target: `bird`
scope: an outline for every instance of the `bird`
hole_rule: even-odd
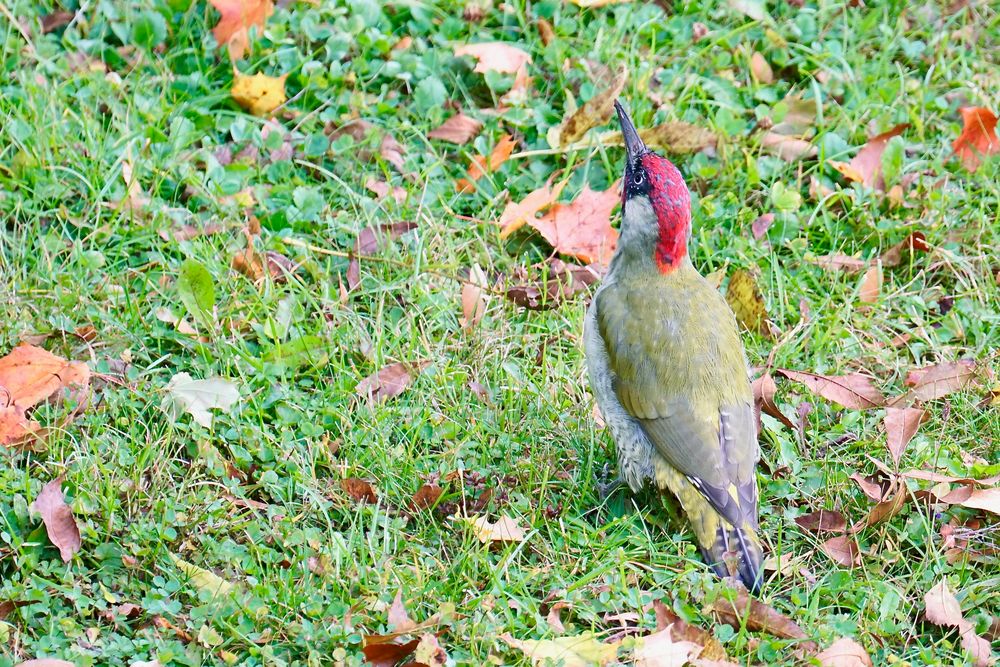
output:
[[[734,314],[723,297],[695,268],[688,252],[692,218],[690,191],[676,165],[646,147],[622,103],[614,102],[627,155],[622,184],[622,216],[618,243],[603,280],[595,292],[585,318],[584,345],[591,390],[616,443],[620,478],[636,493],[649,484],[659,493],[673,493],[690,523],[703,558],[718,576],[738,579],[752,592],[760,592],[763,554],[759,534],[757,467],[760,454],[747,359]]]

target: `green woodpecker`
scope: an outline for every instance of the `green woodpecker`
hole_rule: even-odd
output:
[[[762,553],[758,536],[758,497],[755,468],[760,455],[747,362],[733,313],[720,293],[696,271],[686,250],[691,231],[691,196],[680,172],[670,161],[646,148],[624,107],[615,102],[627,153],[623,184],[620,238],[607,273],[588,310],[585,331],[586,354],[592,391],[616,442],[621,477],[637,492],[649,481],[659,490],[673,492],[689,519],[704,559],[719,576],[737,575],[750,590],[760,590]]]

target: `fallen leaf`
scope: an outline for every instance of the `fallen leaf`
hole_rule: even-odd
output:
[[[227,596],[236,589],[235,585],[212,572],[185,561],[170,553],[173,563],[188,579],[190,584],[194,586],[199,592],[206,592],[213,597]]]
[[[837,563],[845,567],[855,567],[861,564],[861,555],[859,547],[853,537],[845,536],[838,536],[829,539],[820,544],[820,549]]]
[[[553,205],[561,192],[566,181],[562,181],[554,189],[549,182],[528,194],[521,202],[508,201],[497,223],[501,226],[500,238],[505,239],[530,221],[536,218],[537,214]]]
[[[571,144],[581,139],[591,128],[607,123],[613,112],[613,104],[625,86],[627,79],[627,73],[625,69],[621,69],[615,76],[610,86],[598,92],[585,103],[565,118],[559,129],[557,142],[554,148]]]
[[[608,264],[615,249],[618,233],[611,225],[611,213],[620,203],[617,183],[604,191],[593,191],[587,185],[571,204],[555,204],[543,217],[527,219],[527,224],[538,230],[557,252],[574,257],[588,263]]]
[[[808,141],[794,137],[785,135],[772,131],[768,131],[761,136],[761,147],[766,151],[788,162],[793,162],[808,157],[815,157],[818,153],[818,148]]]
[[[708,129],[692,124],[678,121],[665,123],[649,128],[640,129],[639,134],[646,146],[655,149],[659,149],[666,153],[679,154],[695,153],[716,146],[718,142],[718,136]],[[621,132],[616,130],[606,133],[602,133],[598,138],[601,145],[623,145],[623,140]]]
[[[273,12],[274,6],[272,0],[209,0],[210,4],[218,10],[221,15],[219,22],[213,29],[213,34],[219,46],[226,46],[233,61],[238,60],[243,57],[249,45],[249,28],[255,26],[262,30],[266,20]]]
[[[473,71],[484,74],[490,71],[496,71],[502,73],[516,73],[523,65],[532,62],[531,56],[523,50],[515,46],[500,42],[492,42],[490,43],[470,44],[455,47],[454,52],[455,56],[459,57],[468,55],[474,57],[478,61]]]
[[[548,46],[555,38],[555,33],[551,23],[542,17],[536,20],[536,27],[543,45]]]
[[[70,508],[65,501],[61,489],[62,479],[61,475],[44,486],[30,508],[41,515],[48,536],[53,545],[57,547],[64,562],[70,562],[74,554],[80,550],[82,543],[80,532]]]
[[[417,228],[416,222],[387,223],[382,224],[377,227],[366,227],[359,232],[354,244],[354,253],[361,255],[373,255],[385,246],[384,241],[398,239],[407,233]]]
[[[815,659],[819,661],[820,667],[873,667],[872,660],[864,648],[853,639],[845,637],[837,640],[830,646],[816,655]]]
[[[862,259],[842,254],[832,254],[827,256],[814,257],[808,260],[822,268],[829,270],[836,270],[843,271],[847,273],[856,273],[865,269],[867,262]]]
[[[995,662],[989,642],[976,634],[974,625],[963,617],[960,605],[957,599],[950,589],[946,579],[942,579],[939,583],[929,590],[924,597],[926,618],[930,622],[943,627],[955,627],[959,631],[962,646],[973,658],[975,667],[987,667]]]
[[[429,138],[448,142],[460,145],[466,144],[479,134],[483,126],[481,122],[460,112],[449,118],[441,125],[427,134]]]
[[[879,478],[872,476],[865,476],[860,473],[852,473],[849,478],[856,482],[861,490],[868,498],[876,502],[882,502],[886,495],[886,488],[876,480]]]
[[[467,172],[467,178],[459,179],[456,183],[456,191],[460,193],[472,192],[474,188],[473,182],[482,177],[485,173],[495,171],[509,158],[518,143],[508,134],[503,136],[494,148],[489,157],[477,156],[470,165]]]
[[[1000,483],[1000,473],[983,479],[978,479],[970,477],[957,477],[943,474],[931,471],[919,470],[910,470],[901,473],[903,477],[939,483],[943,482],[948,483],[959,483],[965,485],[984,486],[988,487]]]
[[[500,99],[500,104],[497,111],[502,112],[510,106],[523,105],[527,102],[529,93],[533,80],[528,74],[528,66],[526,62],[516,71],[514,81],[510,89]]]
[[[768,23],[774,22],[766,10],[766,6],[763,0],[728,0],[727,5],[735,11],[753,20]]]
[[[619,643],[603,643],[595,633],[587,632],[580,635],[559,637],[549,640],[519,640],[507,633],[501,634],[499,638],[510,646],[523,652],[533,666],[540,667],[553,664],[560,664],[564,667],[602,667],[616,660]]]
[[[699,655],[701,659],[726,661],[728,657],[722,645],[710,631],[690,624],[683,620],[660,600],[655,600],[653,604],[656,617],[657,631],[662,630],[670,626],[673,637],[677,639],[692,642],[703,648]]]
[[[901,134],[909,126],[908,122],[896,126],[889,130],[869,139],[866,143],[850,162],[846,163],[831,160],[827,163],[849,180],[861,183],[866,187],[884,191],[885,184],[882,175],[882,155],[890,139]]]
[[[448,661],[447,653],[438,641],[436,635],[429,633],[424,633],[420,638],[414,653],[414,658],[417,665],[428,667],[445,667]]]
[[[765,303],[754,276],[749,271],[738,269],[730,277],[725,296],[727,302],[735,314],[736,320],[739,324],[748,330],[769,337],[771,332],[767,324],[768,315]]]
[[[343,491],[348,494],[351,498],[357,502],[372,504],[377,503],[378,498],[373,488],[369,482],[358,478],[350,477],[341,480],[340,485]]]
[[[863,303],[873,303],[877,302],[881,292],[883,281],[882,267],[878,264],[875,264],[868,269],[862,279],[859,290],[858,299]]]
[[[869,511],[864,519],[853,524],[850,529],[849,533],[856,533],[868,527],[871,527],[887,521],[901,511],[909,496],[903,488],[897,488],[893,496],[885,500],[880,501],[873,507]]]
[[[356,142],[367,141],[370,136],[380,136],[378,155],[388,163],[394,166],[400,173],[404,173],[404,158],[405,148],[389,133],[384,131],[367,121],[359,119],[355,119],[344,123],[335,129],[325,128],[332,142],[342,136],[350,136]],[[367,150],[357,152],[358,157],[364,160],[372,160],[375,154]]]
[[[63,11],[57,11],[43,15],[41,18],[42,34],[47,34],[67,25],[71,23],[75,16],[75,12]]]
[[[399,204],[403,203],[407,197],[407,192],[404,188],[397,186],[391,186],[385,181],[369,178],[365,183],[365,188],[375,194],[377,199],[380,201],[391,195],[393,200]]]
[[[927,401],[941,398],[966,387],[975,380],[976,364],[974,360],[967,359],[958,361],[931,365],[923,368],[910,371],[905,379],[904,384],[911,389],[890,401],[893,405],[915,401]]]
[[[511,284],[506,287],[504,293],[507,298],[519,306],[534,310],[544,310],[558,307],[566,300],[579,293],[598,280],[603,274],[604,266],[593,264],[582,266],[565,262],[554,258],[545,263],[543,271],[549,276],[545,282]],[[516,273],[517,277],[522,280],[527,278],[526,271],[519,269]]]
[[[764,237],[775,218],[774,213],[767,213],[760,216],[754,220],[751,226],[751,231],[753,236],[757,241]]]
[[[785,369],[776,369],[775,373],[797,382],[804,384],[809,390],[818,395],[848,408],[855,409],[867,409],[881,406],[885,404],[885,398],[875,387],[870,376],[859,373],[854,373],[838,376],[829,376],[799,371],[793,371]]]
[[[419,639],[404,640],[393,634],[388,636],[387,641],[370,641],[373,639],[380,640],[383,636],[363,637],[362,650],[366,662],[374,667],[394,667],[414,652],[419,644]]]
[[[846,521],[844,517],[840,512],[831,510],[820,510],[808,514],[797,517],[794,520],[797,525],[807,531],[816,533],[821,532],[843,532],[846,528]]]
[[[401,633],[412,630],[417,624],[410,619],[402,599],[402,590],[398,590],[396,595],[392,604],[388,612],[388,624],[392,627],[394,632]]]
[[[236,73],[231,90],[232,97],[243,109],[256,116],[267,116],[286,102],[285,83],[287,76],[273,77],[260,73],[250,76]]]
[[[804,631],[789,618],[762,602],[749,596],[745,588],[739,587],[733,600],[720,595],[710,606],[709,610],[718,621],[729,625],[738,630],[743,627],[744,621],[748,630],[755,632],[762,631],[777,637],[791,639],[809,639]],[[801,644],[805,650],[811,651],[815,644],[809,640]]]
[[[360,396],[365,397],[374,402],[382,401],[399,395],[412,383],[418,373],[424,369],[431,362],[427,361],[420,361],[412,363],[398,362],[388,365],[359,382],[356,388],[356,393]]]
[[[565,634],[566,630],[561,620],[560,613],[562,609],[567,609],[572,608],[572,603],[565,601],[559,601],[551,606],[546,616],[546,621],[553,631],[559,634]]]
[[[484,289],[479,285],[471,283],[463,283],[461,294],[461,301],[463,314],[459,321],[462,327],[466,329],[473,329],[479,322],[485,313],[486,305],[482,295]]]
[[[904,240],[885,251],[881,257],[881,266],[890,268],[898,266],[903,263],[904,259],[908,260],[916,251],[925,252],[929,252],[931,248],[922,232],[918,231],[909,234]]]
[[[496,523],[492,523],[485,517],[474,516],[462,520],[470,525],[474,533],[480,541],[486,544],[497,542],[508,543],[516,543],[523,542],[526,536],[525,529],[518,525],[516,521],[506,516],[501,516]]]
[[[888,407],[883,423],[885,427],[887,446],[897,467],[907,445],[919,429],[920,424],[926,421],[930,415],[928,411],[918,408],[902,408]]]
[[[774,80],[774,75],[771,67],[763,55],[759,51],[754,51],[751,56],[749,65],[751,74],[754,79],[760,83],[765,84],[771,84]]]
[[[421,486],[414,494],[411,500],[411,508],[417,510],[430,509],[438,502],[443,492],[442,487],[435,483],[428,483]]]
[[[63,388],[76,387],[83,390],[89,388],[90,370],[86,364],[65,359],[33,345],[23,344],[18,346],[0,360],[0,404],[25,410],[48,398]]]
[[[15,405],[0,407],[0,445],[16,449],[28,444],[42,431],[40,423],[25,416],[25,411]]]
[[[76,667],[74,663],[58,659],[45,658],[41,659],[35,659],[24,661],[19,663],[14,667]]]
[[[1000,488],[991,488],[987,489],[978,489],[972,490],[968,497],[956,503],[969,509],[978,509],[990,512],[994,514],[1000,515]]]
[[[212,409],[217,409],[227,413],[240,397],[237,385],[221,377],[211,377],[195,381],[186,371],[174,375],[166,385],[161,407],[171,419],[176,420],[185,412],[191,415],[195,422],[207,428],[211,428],[213,421]]]
[[[673,627],[669,626],[663,630],[635,639],[633,657],[636,667],[683,667],[693,658],[700,654],[701,646],[690,641],[675,641],[671,634]]]
[[[777,387],[770,373],[765,371],[762,375],[753,381],[751,385],[758,425],[758,434],[761,430],[760,419],[760,412],[765,413],[778,420],[783,424],[794,431],[796,427],[794,423],[780,411],[774,401]]]
[[[953,149],[960,159],[964,167],[969,171],[974,172],[980,164],[982,157],[987,156],[1000,152],[1000,140],[996,133],[998,118],[989,109],[982,107],[963,107],[959,109],[963,122],[963,130],[957,139],[952,144]]]

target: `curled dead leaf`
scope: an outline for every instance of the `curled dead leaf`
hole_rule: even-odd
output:
[[[838,536],[829,539],[820,544],[820,549],[833,560],[840,565],[851,568],[861,565],[861,552],[854,538],[849,536]]]
[[[740,587],[732,599],[720,596],[710,605],[709,610],[718,621],[738,629],[742,628],[745,622],[747,629],[753,631],[761,631],[780,638],[807,640],[801,643],[804,650],[811,651],[815,650],[815,644],[807,639],[807,635],[794,621],[762,602],[750,596],[744,588]]]
[[[414,363],[398,362],[388,365],[359,382],[356,388],[356,393],[361,396],[369,398],[372,402],[379,402],[399,395],[411,384],[417,374],[429,365],[431,361],[419,361]]]
[[[427,134],[428,138],[444,141],[459,145],[465,145],[479,134],[483,126],[481,122],[460,112],[446,120],[438,127]]]
[[[885,398],[874,385],[871,377],[860,373],[854,373],[838,376],[829,376],[800,371],[793,371],[785,369],[776,369],[775,373],[797,382],[804,384],[809,390],[818,395],[851,409],[868,409],[885,405]]]
[[[964,107],[959,109],[963,122],[963,128],[961,134],[954,141],[952,147],[966,169],[971,172],[976,170],[980,164],[983,157],[1000,152],[1000,140],[996,133],[998,118],[989,109],[982,107]]]
[[[833,644],[816,655],[815,659],[819,661],[820,667],[873,667],[872,661],[866,650],[853,639],[845,637],[837,640]]]
[[[64,562],[69,562],[82,546],[82,539],[74,517],[70,508],[66,503],[61,489],[62,477],[58,477],[44,486],[38,496],[32,504],[32,510],[40,514],[48,536],[53,545],[57,547]]]
[[[807,531],[816,533],[821,532],[843,532],[846,528],[846,520],[842,513],[834,510],[820,510],[794,518],[795,523],[801,528]]]
[[[359,478],[349,477],[341,480],[340,485],[343,491],[354,500],[361,503],[373,504],[377,503],[378,499],[374,489],[370,483]]]

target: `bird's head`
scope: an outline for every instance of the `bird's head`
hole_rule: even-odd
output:
[[[688,239],[691,231],[691,208],[690,193],[678,169],[667,159],[653,152],[646,147],[624,107],[616,100],[615,107],[621,127],[627,154],[623,182],[622,205],[623,216],[619,246],[623,252],[644,255],[643,259],[652,258],[661,273],[670,273],[686,260]]]

